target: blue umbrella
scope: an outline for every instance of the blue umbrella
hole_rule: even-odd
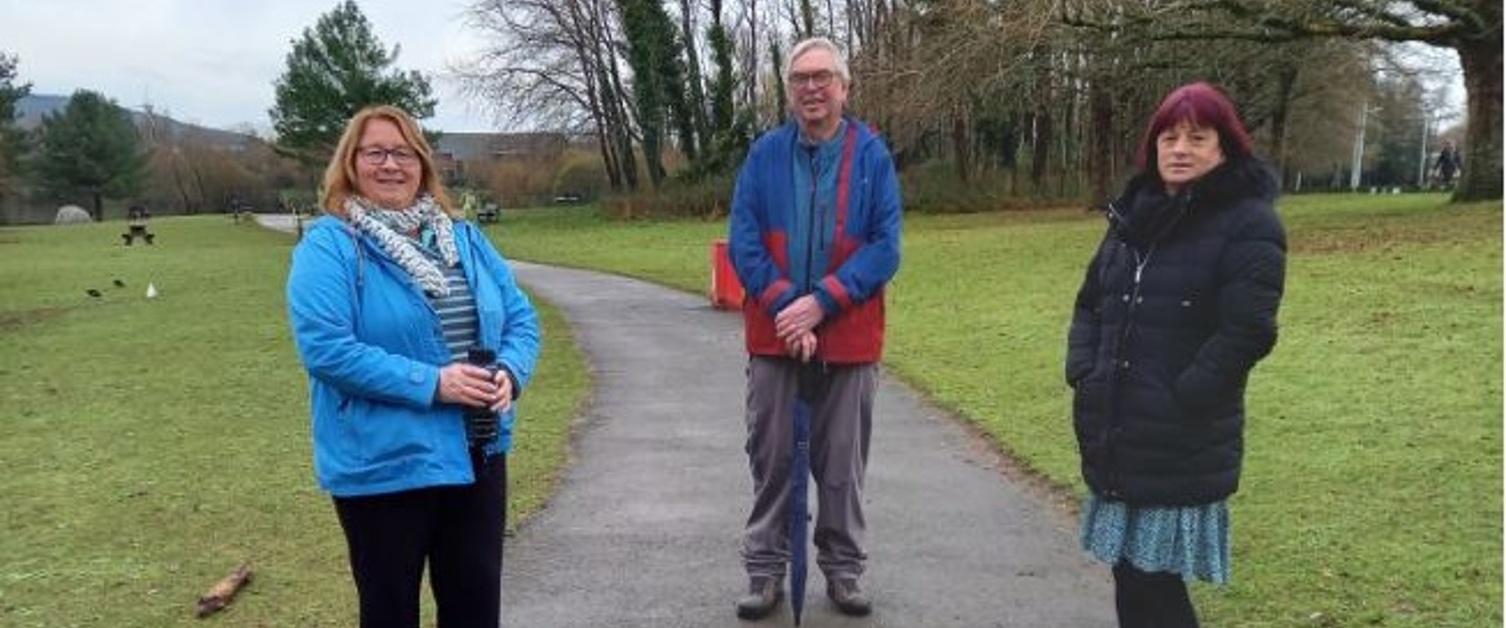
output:
[[[808,527],[810,518],[808,503],[808,486],[810,475],[810,443],[812,407],[824,396],[825,381],[824,364],[808,361],[800,367],[793,413],[793,447],[789,466],[790,498],[787,507],[788,536],[791,550],[790,560],[791,607],[796,627],[800,625],[804,601],[807,572]]]

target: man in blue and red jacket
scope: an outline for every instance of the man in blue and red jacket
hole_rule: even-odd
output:
[[[811,467],[819,490],[814,536],[818,565],[826,578],[828,595],[843,614],[866,615],[872,604],[857,584],[865,565],[865,524],[861,498],[884,335],[884,288],[899,267],[901,200],[893,161],[880,137],[862,122],[843,114],[852,78],[842,52],[829,39],[813,37],[793,47],[785,73],[792,121],[763,135],[753,145],[736,182],[729,229],[729,256],[747,295],[743,306],[748,354],[747,443],[756,497],[744,531],[742,555],[750,581],[749,592],[737,601],[737,615],[744,619],[762,619],[781,599],[789,546],[784,513],[790,496],[788,468],[793,439],[791,418],[801,364],[817,362],[823,371],[825,395],[812,406]]]

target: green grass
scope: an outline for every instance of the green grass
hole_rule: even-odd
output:
[[[0,368],[6,412],[0,418],[0,626],[190,626],[196,596],[240,561],[251,561],[258,575],[241,599],[212,621],[225,626],[349,626],[355,616],[339,525],[311,476],[305,381],[287,334],[282,289],[292,238],[215,217],[156,219],[157,246],[120,247],[121,223],[0,230]],[[1245,484],[1235,500],[1235,582],[1227,589],[1194,589],[1207,626],[1489,626],[1502,624],[1501,204],[1448,208],[1439,195],[1295,197],[1282,203],[1292,246],[1281,343],[1251,379]],[[1060,369],[1069,303],[1102,221],[1077,210],[907,217],[904,264],[891,292],[888,368],[980,428],[1023,465],[1068,493],[1081,491]],[[509,211],[491,233],[510,257],[609,270],[704,294],[709,280],[709,244],[726,229],[722,222],[605,222],[587,208]],[[546,500],[565,457],[568,432],[590,382],[559,314],[541,304],[546,330],[544,357],[524,404],[512,469],[513,510],[528,513]],[[155,301],[142,296],[149,280],[162,291]]]
[[[1294,196],[1282,202],[1291,251],[1280,343],[1251,378],[1246,466],[1242,490],[1234,500],[1235,581],[1228,588],[1194,587],[1207,626],[1386,626],[1390,627],[1499,626],[1502,620],[1502,204],[1446,207],[1443,195],[1359,196]],[[1101,218],[1071,209],[980,214],[906,216],[903,265],[890,293],[889,369],[982,430],[1022,465],[1071,496],[1082,492],[1061,369],[1070,304],[1088,255],[1103,231]],[[511,257],[608,270],[703,293],[709,281],[709,242],[724,235],[725,224],[702,222],[604,222],[589,208],[514,211],[503,216],[498,239]]]
[[[306,382],[287,331],[283,286],[293,238],[218,217],[154,219],[156,246],[120,246],[123,223],[0,230],[0,377],[4,382],[0,435],[0,626],[191,626],[196,598],[238,563],[248,560],[257,572],[250,587],[213,621],[222,626],[351,626],[356,618],[343,541],[329,501],[315,486],[311,466]],[[511,472],[514,516],[536,510],[548,496],[565,457],[568,431],[588,385],[580,356],[558,313],[540,303],[547,335],[539,370],[523,406]],[[158,299],[144,297],[148,281],[159,289]]]
[[[505,255],[511,258],[545,261],[562,266],[596,269],[640,278],[689,291],[706,292],[709,285],[710,241],[725,236],[726,224],[718,221],[605,221],[593,205],[505,211],[499,224],[488,227]]]

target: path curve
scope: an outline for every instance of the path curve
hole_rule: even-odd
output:
[[[743,448],[744,354],[740,315],[710,309],[705,298],[614,275],[516,262],[512,265],[527,290],[557,306],[568,320],[591,367],[595,384],[587,412],[576,429],[572,459],[556,494],[505,545],[503,626],[519,628],[701,628],[725,626],[793,626],[787,602],[762,622],[743,622],[734,617],[733,601],[747,586],[739,557],[740,533],[751,499],[751,480]],[[803,626],[891,628],[1111,628],[1115,623],[1107,571],[1087,560],[1077,547],[1072,522],[974,455],[966,431],[897,381],[884,378],[878,392],[865,497],[870,557],[864,584],[876,607],[869,618],[842,617],[825,599],[820,574],[810,574]],[[291,215],[258,214],[259,224],[290,233],[297,225]],[[527,438],[525,398],[517,438]]]
[[[711,309],[704,298],[613,275],[514,262],[517,275],[529,291],[561,308],[595,373],[589,410],[578,429],[573,461],[556,495],[508,541],[504,569],[504,626],[524,628],[640,627],[649,628],[736,626],[732,600],[747,586],[738,553],[752,488],[743,445],[744,354],[740,315]],[[878,395],[866,495],[870,561],[863,583],[874,600],[875,614],[861,620],[840,616],[824,597],[824,580],[811,573],[803,627],[866,626],[874,628],[1107,628],[1114,625],[1111,590],[1104,570],[1091,564],[1077,548],[1071,522],[970,455],[967,433],[892,378],[883,379]],[[751,626],[793,626],[786,602],[774,615]]]

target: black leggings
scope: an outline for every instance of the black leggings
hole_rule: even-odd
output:
[[[373,496],[334,499],[335,508],[347,540],[351,568],[359,598],[361,628],[418,628],[420,619],[419,605],[423,572],[427,561],[439,628],[498,627],[500,615],[503,530],[506,498],[506,456],[497,455],[478,466],[477,482],[471,485],[435,487]]]
[[[1112,568],[1115,582],[1115,600],[1120,628],[1197,628],[1198,622],[1188,594],[1187,587],[1180,574],[1159,572],[1153,573],[1138,570],[1125,561],[1121,561]]]

